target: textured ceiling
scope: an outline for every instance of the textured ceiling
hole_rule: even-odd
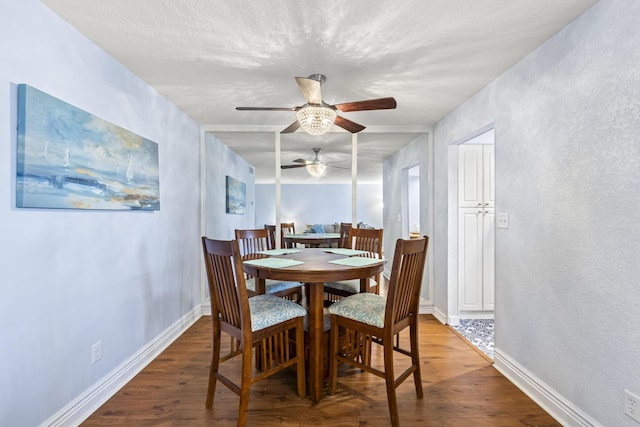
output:
[[[330,104],[391,96],[396,98],[398,106],[395,110],[343,113],[344,117],[368,127],[359,136],[359,155],[371,150],[370,159],[359,158],[359,174],[363,179],[380,180],[381,165],[365,165],[364,162],[379,162],[413,139],[416,133],[400,134],[428,128],[566,25],[595,1],[591,0],[359,0],[322,2],[303,0],[226,1],[203,0],[41,0],[44,4],[101,47],[199,123],[227,130],[262,129],[272,131],[263,135],[221,134],[219,138],[255,166],[258,181],[268,180],[273,174],[273,131],[284,129],[296,119],[293,112],[235,111],[236,106],[292,107],[305,103],[293,77],[321,73],[328,77],[322,88],[323,99]],[[321,159],[329,161],[341,156],[343,140],[350,146],[350,135],[336,127],[336,134],[312,139],[298,133],[283,137],[282,164],[300,157],[312,158],[311,147],[322,146]],[[350,171],[331,170],[325,181],[350,179]],[[301,179],[306,176],[302,169],[283,171],[283,183],[297,171]]]

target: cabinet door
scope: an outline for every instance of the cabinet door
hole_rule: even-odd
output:
[[[495,207],[495,145],[483,145],[483,160],[482,165],[483,187],[482,191],[483,197],[483,207]]]
[[[458,256],[459,310],[464,311],[478,311],[483,309],[483,274],[482,270],[483,266],[483,210],[479,208],[465,208],[459,209],[458,224]]]
[[[482,218],[482,282],[482,309],[486,311],[490,311],[494,310],[494,294],[495,272],[495,211],[492,209],[483,209]]]
[[[483,180],[483,150],[482,145],[459,145],[458,160],[458,202],[459,208],[476,207],[482,206]]]

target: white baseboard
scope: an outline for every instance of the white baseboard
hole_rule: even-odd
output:
[[[451,326],[459,326],[460,322],[460,317],[456,315],[450,315],[452,316],[448,316],[448,324]]]
[[[527,370],[519,365],[513,360],[501,352],[499,348],[495,348],[494,355],[494,367],[565,427],[589,427],[602,426],[599,423],[569,401]]]
[[[432,313],[440,323],[445,324],[447,324],[447,315],[441,311],[434,307],[432,311]]]
[[[100,380],[52,416],[43,422],[40,426],[77,426],[92,414],[163,351],[202,316],[202,307],[198,306],[176,322]]]

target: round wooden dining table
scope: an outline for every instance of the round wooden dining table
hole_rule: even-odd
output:
[[[343,260],[350,257],[344,254],[349,250],[333,249],[342,253],[332,253],[332,248],[301,248],[292,250],[299,251],[275,256],[279,258],[303,262],[300,264],[283,267],[279,267],[256,265],[244,261],[243,266],[244,272],[251,276],[255,277],[256,292],[260,294],[265,293],[265,280],[292,281],[305,283],[308,316],[309,334],[309,372],[307,373],[311,399],[316,402],[321,398],[323,382],[323,356],[326,352],[323,348],[323,317],[324,297],[323,284],[327,282],[360,279],[360,291],[365,293],[368,289],[368,278],[375,276],[383,271],[385,261],[381,259],[357,260]],[[332,263],[334,260],[351,264],[347,265]],[[359,265],[354,261],[361,261],[367,265]]]

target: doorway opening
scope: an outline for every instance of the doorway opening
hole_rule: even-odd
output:
[[[449,290],[449,324],[465,339],[491,357],[493,356],[495,257],[495,141],[493,124],[450,146],[450,181],[453,194],[449,201],[451,223],[457,225],[450,230],[449,238],[450,252],[453,258],[449,271],[451,279],[448,284]]]
[[[420,238],[420,165],[415,165],[404,169],[403,184],[402,234],[404,239],[416,238]]]

